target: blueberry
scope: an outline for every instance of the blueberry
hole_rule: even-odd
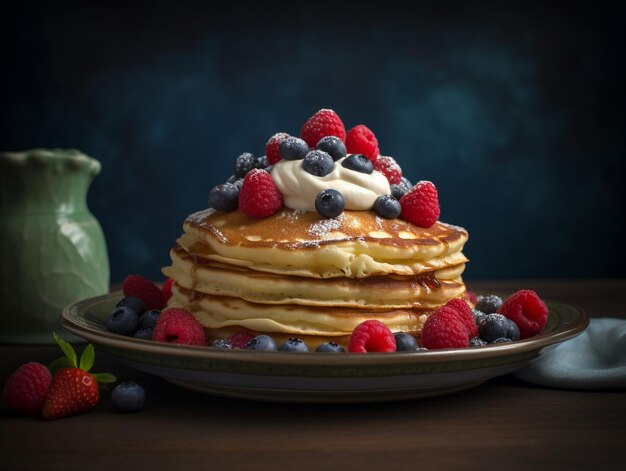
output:
[[[487,342],[478,337],[473,337],[475,338],[470,339],[469,344],[470,347],[476,347],[483,346],[487,345]]]
[[[249,171],[256,167],[257,161],[253,154],[249,153],[244,153],[236,158],[233,168],[234,174],[236,178],[244,178]]]
[[[333,159],[328,153],[318,150],[314,150],[307,154],[302,162],[302,167],[306,172],[319,177],[323,177],[332,172],[335,166]]]
[[[106,323],[106,329],[111,332],[128,336],[132,336],[135,332],[139,324],[139,316],[137,312],[127,306],[122,306],[115,309],[108,317]]]
[[[478,327],[480,338],[489,343],[491,343],[499,338],[504,337],[514,340],[519,340],[519,330],[513,321],[500,314],[493,313],[491,314],[487,314],[481,321]]]
[[[111,394],[111,400],[114,406],[119,410],[123,412],[135,412],[141,410],[145,404],[146,394],[144,388],[135,382],[128,381],[119,384],[114,388]]]
[[[390,195],[384,195],[377,198],[374,203],[374,211],[380,216],[388,219],[392,219],[396,218],[400,215],[401,209],[400,203],[397,199]]]
[[[319,352],[338,353],[345,352],[344,348],[340,345],[334,342],[330,341],[329,342],[321,344],[316,347],[315,352]]]
[[[344,197],[339,191],[332,189],[327,189],[321,191],[317,196],[315,202],[315,207],[320,215],[326,218],[332,218],[338,216],[343,212],[345,205]]]
[[[395,332],[394,335],[396,343],[396,351],[413,351],[417,350],[418,346],[417,341],[414,336],[404,332]]]
[[[408,190],[403,186],[399,184],[392,184],[390,185],[391,189],[391,194],[395,199],[400,200],[400,199]]]
[[[262,156],[257,158],[256,161],[255,168],[261,169],[265,169],[268,167],[269,163],[266,156],[264,155]]]
[[[287,160],[297,160],[302,159],[306,156],[309,151],[309,148],[305,141],[301,139],[296,137],[291,136],[281,141],[279,145],[279,153],[282,159]]]
[[[278,351],[299,352],[309,352],[309,349],[305,342],[298,338],[289,338],[286,342],[282,344],[278,347]]]
[[[228,212],[235,210],[238,206],[238,196],[240,187],[237,187],[235,183],[226,183],[216,186],[212,189],[209,195],[209,206],[217,211]]]
[[[116,307],[121,307],[125,306],[128,307],[134,311],[140,316],[145,310],[145,305],[144,301],[139,298],[131,296],[127,296],[117,303]]]
[[[148,328],[146,327],[153,328],[160,313],[159,310],[154,309],[152,310],[146,311],[140,316],[139,321],[139,329]]]
[[[134,333],[133,337],[135,338],[147,340],[152,340],[152,334],[153,328],[151,327],[143,327],[145,328],[140,328]]]
[[[492,343],[502,343],[511,342],[512,340],[508,338],[504,337],[502,337],[495,339]]]
[[[372,174],[374,169],[372,162],[365,156],[360,154],[354,154],[347,157],[343,160],[341,165],[344,167],[361,173]]]
[[[413,187],[413,185],[410,180],[409,181],[406,177],[402,176],[400,185],[404,187],[407,190],[405,191],[410,191]]]
[[[483,320],[486,315],[485,313],[475,308],[471,310],[474,317],[474,319],[477,325]]]
[[[489,295],[485,296],[477,296],[477,302],[475,308],[487,314],[496,313],[502,305],[503,301],[499,296],[493,295]]]
[[[270,336],[266,335],[260,335],[253,338],[247,343],[246,348],[250,350],[254,350],[273,351],[277,350],[277,346],[274,340]]]
[[[217,348],[224,349],[232,349],[232,345],[226,340],[222,339],[215,339],[217,340],[213,340],[210,344],[210,346]]]
[[[334,162],[347,155],[346,147],[343,141],[339,138],[335,136],[326,136],[317,143],[316,148],[329,154],[333,158]]]

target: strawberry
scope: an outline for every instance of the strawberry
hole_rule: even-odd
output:
[[[49,420],[65,417],[87,411],[95,407],[99,399],[99,384],[110,383],[117,379],[112,375],[107,373],[93,374],[89,372],[94,362],[95,356],[94,347],[90,344],[84,349],[78,362],[77,356],[72,346],[54,333],[54,338],[66,356],[58,359],[51,365],[51,370],[55,371],[52,382],[44,403],[42,413],[44,419]]]

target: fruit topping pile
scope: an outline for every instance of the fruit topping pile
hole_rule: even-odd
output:
[[[272,135],[267,142],[264,155],[258,158],[246,151],[234,160],[232,176],[225,182],[214,187],[209,194],[209,206],[217,211],[228,212],[238,209],[250,217],[259,218],[271,216],[285,206],[284,198],[272,176],[275,166],[285,161],[301,161],[300,168],[307,174],[323,179],[332,173],[338,165],[355,172],[371,175],[375,172],[382,174],[389,183],[389,194],[380,194],[371,208],[381,217],[391,219],[399,217],[418,226],[428,228],[436,222],[440,213],[437,190],[432,182],[422,180],[414,186],[402,173],[402,169],[392,157],[380,155],[379,144],[375,134],[365,125],[359,124],[347,131],[340,117],[331,109],[322,109],[306,120],[298,137],[281,131]],[[324,218],[334,218],[344,211],[346,204],[343,193],[337,189],[328,187],[313,196],[315,210]]]

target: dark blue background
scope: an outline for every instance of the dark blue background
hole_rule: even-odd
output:
[[[245,150],[260,155],[269,136],[280,130],[297,134],[305,119],[323,106],[335,109],[349,128],[362,122],[376,132],[383,153],[395,157],[410,180],[431,179],[439,189],[443,220],[469,229],[467,279],[506,277],[602,277],[626,275],[622,228],[624,215],[625,102],[624,27],[622,13],[599,3],[498,6],[494,4],[442,4],[438,7],[389,1],[374,4],[303,2],[258,5],[235,2],[209,3],[202,7],[178,3],[146,4],[119,2],[27,5],[6,13],[2,30],[2,66],[0,150],[17,150],[36,146],[78,148],[101,161],[104,169],[91,186],[88,203],[103,225],[109,248],[113,281],[131,272],[158,278],[186,214],[206,207],[209,189],[229,176],[233,159]]]

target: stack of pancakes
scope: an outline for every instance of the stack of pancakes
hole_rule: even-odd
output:
[[[250,218],[238,210],[226,214],[210,209],[189,215],[184,224],[184,232],[171,252],[172,265],[163,269],[165,275],[174,279],[173,293],[168,306],[186,308],[205,326],[209,339],[226,338],[233,333],[270,334],[278,343],[292,337],[302,338],[313,350],[320,342],[333,341],[345,346],[354,327],[368,319],[379,319],[394,332],[400,331],[418,335],[429,314],[452,298],[462,296],[466,290],[461,276],[467,260],[461,251],[469,236],[464,229],[440,222],[426,229],[398,219],[384,219],[369,211],[345,211],[334,219],[325,219],[316,212],[284,208],[272,216],[261,219]]]

